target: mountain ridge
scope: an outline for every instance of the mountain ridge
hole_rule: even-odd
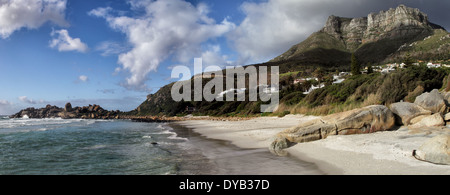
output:
[[[249,65],[254,67],[267,66],[278,66],[281,74],[292,72],[296,72],[304,77],[312,76],[313,72],[319,68],[323,71],[330,72],[336,72],[349,71],[352,53],[356,55],[362,64],[380,64],[388,62],[402,62],[405,56],[409,55],[415,59],[422,60],[450,59],[450,34],[444,28],[430,22],[426,14],[417,9],[401,5],[397,8],[370,14],[366,17],[356,18],[349,18],[330,16],[322,29],[314,33],[305,40],[291,47],[288,51],[268,62],[259,64]],[[174,83],[162,87],[157,93],[148,96],[146,101],[129,113],[140,116],[153,115],[168,115],[172,116],[189,114],[232,116],[237,113],[243,115],[259,113],[261,102],[254,102],[248,101],[240,102],[236,101],[226,102],[215,101],[211,102],[202,101],[198,102],[175,102],[171,97],[171,87]],[[309,100],[322,99],[315,96],[320,93],[311,93],[305,97],[301,91],[288,91],[296,88],[292,85],[286,86],[280,83],[280,101],[292,101],[295,105],[301,99]],[[352,90],[373,77],[369,76],[349,82]],[[420,77],[426,84],[422,89],[439,86],[441,82]],[[412,82],[414,86],[407,88],[405,93],[401,93],[397,99],[402,98],[404,94],[416,88],[421,82]],[[412,73],[421,72],[434,72],[430,70],[421,69]],[[322,101],[311,105],[322,105]],[[339,89],[335,89],[336,93],[341,94]],[[195,112],[189,112],[191,107]],[[385,82],[381,78],[378,82]],[[397,87],[401,89],[402,85]]]
[[[381,11],[378,13],[370,13],[367,17],[353,18],[348,18],[331,15],[326,22],[324,27],[319,31],[314,33],[304,41],[291,47],[288,51],[270,61],[271,62],[278,62],[290,60],[295,60],[302,56],[304,58],[304,53],[318,48],[327,49],[333,49],[349,53],[361,54],[371,52],[377,53],[378,47],[373,45],[378,43],[382,43],[388,41],[392,42],[387,50],[389,53],[385,52],[375,57],[377,59],[370,59],[363,63],[378,63],[385,62],[389,55],[393,55],[403,44],[421,40],[434,34],[435,30],[446,30],[442,27],[429,21],[427,15],[416,8],[411,8],[404,5],[399,5],[396,9],[392,8],[387,11]]]

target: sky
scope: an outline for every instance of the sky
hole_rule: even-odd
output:
[[[193,67],[194,58],[203,58],[203,66],[214,65],[224,67],[228,65],[245,65],[266,62],[285,52],[292,46],[304,40],[311,34],[321,29],[330,15],[346,17],[365,17],[370,13],[397,7],[401,4],[419,9],[429,16],[430,21],[450,30],[450,1],[446,0],[252,0],[0,0],[0,115],[8,115],[29,107],[43,108],[48,104],[62,107],[69,101],[74,106],[84,106],[95,103],[106,109],[128,111],[133,110],[143,102],[148,94],[155,93],[163,86],[178,80],[170,78],[172,68],[179,65]]]

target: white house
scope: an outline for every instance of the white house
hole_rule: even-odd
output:
[[[434,64],[431,62],[430,61],[427,65],[428,68],[437,68],[441,67],[441,64]]]

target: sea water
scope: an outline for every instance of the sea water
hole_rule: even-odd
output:
[[[197,154],[188,145],[187,139],[179,137],[166,125],[158,123],[140,123],[123,120],[111,120],[53,119],[10,119],[4,116],[0,116],[0,175],[10,174],[19,175],[25,174],[40,175],[100,175],[118,175],[127,174],[152,175],[175,174],[202,174],[204,164],[208,162],[202,154]]]
[[[5,116],[0,116],[0,175],[169,175],[202,175],[209,174],[232,175],[317,174],[323,174],[314,164],[304,162],[289,158],[273,156],[267,149],[240,149],[229,142],[208,139],[193,132],[189,129],[174,125],[170,126],[165,123],[140,123],[127,120],[103,120],[63,119],[59,118],[51,119],[10,119]]]

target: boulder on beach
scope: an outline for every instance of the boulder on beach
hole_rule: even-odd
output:
[[[323,139],[331,135],[338,135],[361,134],[371,133],[379,131],[391,130],[395,125],[395,118],[393,113],[386,106],[380,105],[375,105],[340,113],[339,113],[323,117],[319,119],[304,123],[297,126],[278,133],[270,146],[271,153],[272,152],[279,155],[283,155],[283,149],[290,147],[292,144],[313,141]]]
[[[445,114],[447,110],[447,106],[444,100],[444,97],[436,88],[429,93],[425,93],[417,97],[414,103],[415,104],[425,109],[431,111],[434,115],[434,113],[438,113]]]
[[[446,121],[450,121],[450,113],[448,113],[444,115],[444,120]]]
[[[417,159],[424,161],[430,162],[436,164],[450,165],[450,135],[439,135],[426,141],[419,149],[413,152],[413,156]]]
[[[429,127],[444,126],[445,124],[445,122],[442,115],[439,113],[437,113],[430,116],[426,116],[422,118],[422,116],[418,117],[419,121],[418,119],[417,122],[407,127],[412,128],[418,128]],[[415,119],[411,120],[415,122]]]
[[[396,123],[399,125],[409,125],[411,124],[411,120],[417,117],[424,115],[431,115],[431,111],[425,109],[415,104],[407,102],[397,102],[399,103],[394,103],[390,105],[390,109],[395,115],[396,119]]]

